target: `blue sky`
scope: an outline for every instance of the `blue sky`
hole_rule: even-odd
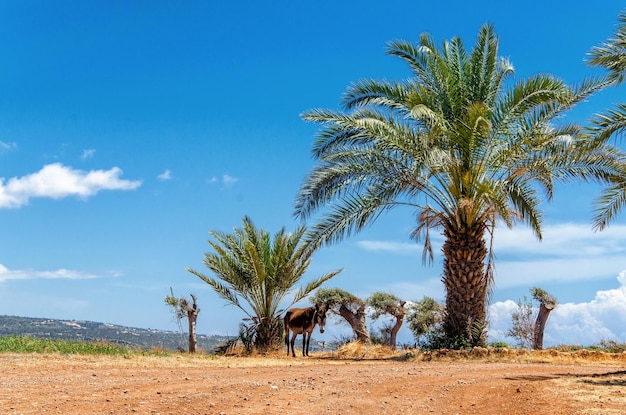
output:
[[[197,294],[201,309],[198,324],[199,333],[235,334],[243,314],[226,305],[185,267],[209,273],[202,263],[210,230],[231,231],[248,214],[257,226],[273,232],[298,225],[292,214],[298,188],[313,163],[309,153],[317,127],[303,122],[298,115],[312,107],[335,108],[346,85],[363,78],[404,79],[409,71],[398,59],[385,55],[385,43],[394,39],[416,40],[421,32],[429,32],[439,41],[460,35],[471,46],[482,23],[493,23],[500,38],[500,54],[511,59],[519,78],[545,71],[573,83],[598,72],[584,65],[585,52],[612,34],[620,8],[616,2],[599,2],[591,9],[586,2],[521,1],[510,7],[494,1],[482,1],[480,8],[467,2],[363,1],[274,2],[124,1],[19,1],[0,2],[0,314],[98,321],[146,328],[175,329],[169,310],[162,303],[171,286],[177,295]],[[554,294],[560,302],[546,329],[546,344],[565,343],[590,344],[603,339],[626,340],[626,214],[622,214],[605,233],[592,233],[590,224],[592,200],[599,192],[596,186],[572,184],[558,187],[554,202],[545,205],[544,242],[538,243],[523,226],[495,231],[497,275],[492,304],[492,338],[503,340],[515,302],[536,285]],[[318,252],[308,275],[312,278],[341,267],[345,271],[329,283],[364,297],[375,291],[389,291],[410,301],[428,295],[443,300],[440,256],[433,267],[421,266],[421,247],[408,240],[415,213],[397,209],[364,232]],[[602,92],[572,112],[570,119],[580,122],[622,100],[624,87]],[[320,339],[332,340],[343,332],[342,326],[332,326]],[[399,340],[412,340],[406,330]]]

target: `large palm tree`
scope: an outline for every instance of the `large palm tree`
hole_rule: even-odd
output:
[[[575,124],[554,122],[557,117],[600,87],[600,82],[590,79],[575,87],[548,75],[536,75],[507,87],[506,83],[514,72],[509,60],[498,58],[498,39],[492,26],[484,25],[479,31],[474,48],[468,52],[460,38],[445,41],[439,50],[428,33],[421,35],[418,44],[398,40],[389,44],[388,53],[404,60],[412,70],[412,78],[401,82],[365,80],[350,85],[343,98],[344,111],[316,109],[303,114],[303,119],[323,125],[313,146],[313,155],[320,161],[307,176],[297,198],[295,213],[305,220],[322,211],[309,237],[315,243],[333,243],[373,223],[382,212],[397,206],[409,206],[417,212],[417,222],[412,237],[424,240],[424,259],[433,258],[430,235],[432,229],[443,232],[443,281],[446,291],[445,333],[454,344],[477,345],[484,341],[487,302],[493,280],[491,243],[496,222],[500,222],[510,227],[517,221],[526,222],[540,240],[542,233],[541,196],[551,200],[556,182],[574,179],[608,182],[622,170],[622,156],[619,150],[604,144],[589,147]]]
[[[211,278],[188,267],[187,270],[209,284],[219,296],[243,311],[251,322],[250,326],[256,347],[262,351],[281,343],[280,339],[281,305],[286,296],[303,277],[310,264],[315,247],[303,239],[306,229],[302,225],[290,234],[283,228],[272,237],[267,231],[257,229],[247,215],[243,220],[243,227],[235,229],[233,234],[215,231],[209,232],[214,240],[208,241],[215,252],[206,253],[203,262],[218,278]],[[304,298],[321,285],[342,271],[336,270],[311,281],[296,291],[292,300],[287,307]]]

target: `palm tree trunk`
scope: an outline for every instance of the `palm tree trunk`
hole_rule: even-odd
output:
[[[484,238],[485,226],[481,223],[469,228],[463,226],[453,230],[449,226],[444,229],[445,242],[443,246],[444,260],[443,282],[446,290],[446,315],[444,321],[444,330],[449,341],[456,342],[460,340],[467,341],[469,346],[478,346],[484,344],[484,332],[486,324],[486,307],[487,291],[489,283],[485,271],[485,260],[488,252]]]

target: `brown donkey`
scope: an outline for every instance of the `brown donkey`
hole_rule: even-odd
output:
[[[316,323],[320,328],[320,332],[324,334],[324,330],[326,319],[326,307],[317,305],[307,308],[292,308],[287,311],[284,318],[285,338],[285,343],[287,347],[287,354],[288,356],[291,348],[292,357],[295,357],[294,344],[298,334],[303,334],[303,348],[302,350],[303,356],[308,356],[310,339]],[[289,334],[290,331],[294,334],[289,342]]]

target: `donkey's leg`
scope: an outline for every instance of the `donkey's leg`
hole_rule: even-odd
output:
[[[303,356],[307,356],[308,354],[308,349],[305,353],[305,345],[309,346],[308,345],[307,338],[307,332],[305,331],[303,331],[302,336],[303,334],[302,352]]]
[[[306,356],[309,356],[309,349],[310,343],[312,332],[309,332],[308,335],[306,343]]]
[[[289,330],[288,326],[286,326],[285,331],[285,345],[287,349],[287,357],[289,354]]]
[[[297,336],[297,333],[295,332],[293,332],[293,335],[290,342],[291,348],[292,356],[295,357],[295,352],[294,348],[295,340]]]

